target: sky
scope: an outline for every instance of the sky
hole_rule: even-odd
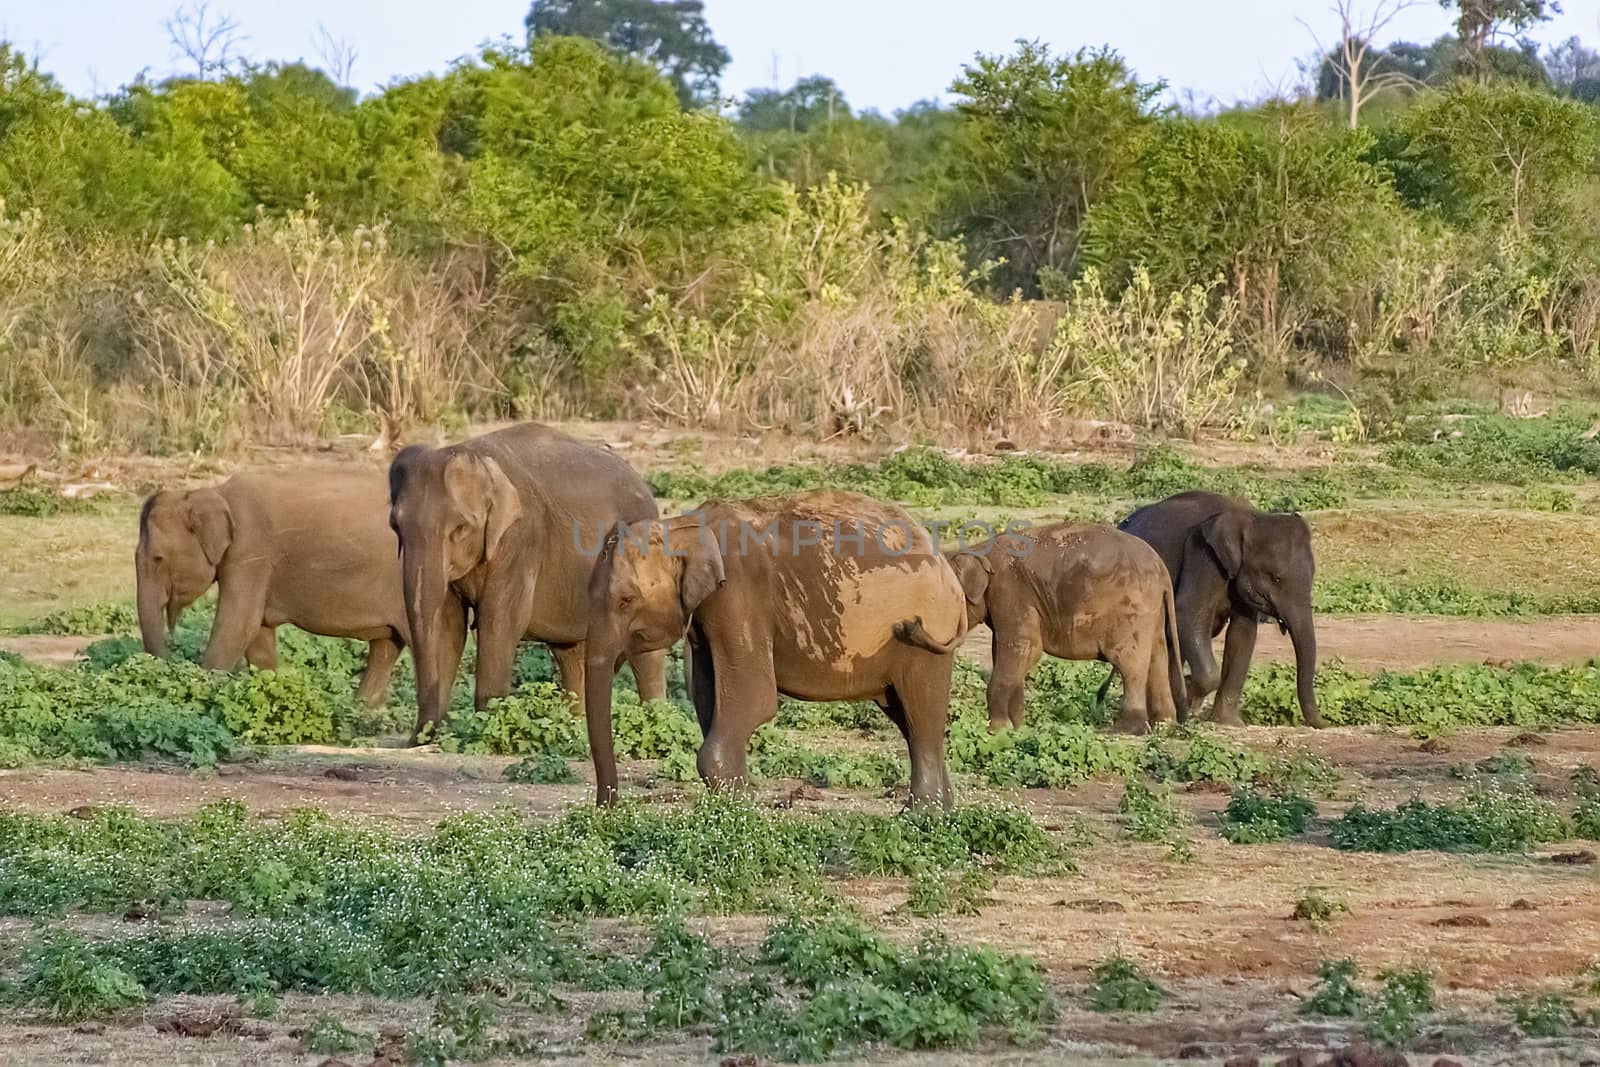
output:
[[[798,77],[820,72],[834,78],[852,106],[890,113],[922,99],[939,98],[974,53],[1008,53],[1018,38],[1038,38],[1060,52],[1109,43],[1147,80],[1166,79],[1176,99],[1228,104],[1290,89],[1298,78],[1295,60],[1315,53],[1315,33],[1328,44],[1338,37],[1330,0],[705,0],[712,32],[734,57],[722,80],[724,93],[738,97],[751,88],[789,85]],[[357,47],[353,81],[364,92],[403,77],[447,69],[451,61],[508,34],[520,39],[529,0],[211,0],[212,10],[231,14],[247,37],[241,50],[252,59],[302,59],[319,63],[314,37],[319,26]],[[113,90],[145,71],[155,78],[178,70],[163,24],[177,0],[0,0],[0,36],[34,56],[72,92],[86,96]],[[1546,45],[1576,34],[1600,47],[1600,0],[1563,0],[1564,12],[1532,35]],[[1431,40],[1450,29],[1450,15],[1433,0],[1423,0],[1396,19],[1383,39]],[[1377,0],[1356,0],[1364,10]]]

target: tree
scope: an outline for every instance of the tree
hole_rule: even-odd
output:
[[[1462,226],[1507,224],[1519,234],[1538,228],[1555,229],[1569,216],[1563,209],[1595,164],[1600,147],[1600,119],[1586,105],[1525,86],[1456,83],[1438,97],[1422,104],[1407,116],[1409,143],[1403,155],[1412,172],[1399,185],[1413,200]]]
[[[1572,36],[1559,44],[1551,47],[1545,52],[1544,65],[1554,87],[1559,91],[1579,99],[1593,100],[1592,89],[1600,89],[1600,53],[1585,46],[1577,36]]]
[[[1318,97],[1344,99],[1348,108],[1348,123],[1351,129],[1359,128],[1361,107],[1374,96],[1386,89],[1416,84],[1415,80],[1397,68],[1388,54],[1372,45],[1376,37],[1403,11],[1418,4],[1422,0],[1378,0],[1369,13],[1363,16],[1357,13],[1355,0],[1334,0],[1331,10],[1340,20],[1340,40],[1332,49],[1324,48],[1318,39],[1318,49],[1326,55],[1319,75]]]
[[[1562,6],[1555,0],[1440,0],[1440,6],[1457,10],[1457,37],[1462,46],[1463,72],[1482,82],[1494,73],[1494,67],[1487,61],[1487,50],[1500,37],[1508,33],[1514,36],[1560,12]]]
[[[753,132],[777,132],[804,133],[813,128],[852,115],[849,106],[834,80],[820,75],[813,75],[799,80],[789,90],[759,89],[750,91],[737,109],[738,123],[741,128]]]
[[[239,47],[247,38],[240,31],[239,23],[229,15],[212,11],[208,0],[199,0],[193,6],[181,6],[164,23],[175,56],[194,64],[196,80],[204,80],[212,74],[226,69],[230,61],[235,58]]]
[[[344,37],[335,35],[319,22],[313,42],[327,74],[340,86],[351,86],[353,81],[353,69],[359,54],[358,49]]]
[[[599,41],[616,51],[651,63],[670,80],[683,107],[702,106],[716,102],[720,76],[730,59],[729,53],[715,40],[705,18],[703,0],[534,0],[525,22],[530,40],[542,36],[577,36]]]
[[[1159,113],[1156,102],[1165,84],[1140,82],[1117,53],[1104,49],[1057,57],[1044,44],[1024,41],[1010,57],[979,56],[953,85],[960,121],[950,180],[948,220],[967,233],[973,253],[982,258],[1005,258],[994,277],[1000,286],[1038,293],[1041,271],[1066,271],[1072,264],[1083,219],[1097,200],[1132,166]]]

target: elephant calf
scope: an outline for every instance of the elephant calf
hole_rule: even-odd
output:
[[[1215,691],[1213,718],[1221,724],[1241,724],[1240,698],[1255,643],[1258,621],[1276,620],[1291,639],[1295,650],[1298,699],[1303,719],[1308,726],[1322,726],[1314,689],[1317,648],[1312,613],[1314,566],[1310,527],[1299,514],[1262,513],[1245,501],[1201,491],[1189,491],[1137,510],[1119,527],[1149,543],[1161,555],[1173,582],[1183,662],[1189,666],[1188,698],[1193,708]],[[1227,631],[1220,673],[1213,654],[1212,641],[1225,627]]]
[[[275,628],[287,622],[315,634],[368,641],[369,653],[357,696],[370,706],[382,702],[398,652],[409,643],[395,536],[388,526],[387,486],[380,472],[308,472],[293,474],[240,474],[211,489],[157,491],[142,506],[135,560],[138,612],[144,649],[157,656],[166,653],[166,631],[214,582],[218,587],[217,612],[201,663],[211,669],[230,670],[243,658],[256,667],[272,668],[276,661]]]
[[[697,758],[700,775],[712,785],[746,779],[748,742],[757,727],[777,715],[779,694],[810,701],[875,700],[901,731],[911,752],[911,803],[950,806],[953,800],[943,754],[954,645],[930,651],[908,642],[908,632],[962,635],[964,614],[960,583],[925,531],[900,509],[854,494],[820,490],[788,497],[739,502],[709,502],[688,516],[632,523],[607,538],[591,577],[586,679],[588,728],[601,805],[612,803],[618,782],[611,733],[611,679],[620,657],[672,646],[687,630],[690,691],[705,738]]]
[[[968,626],[986,621],[993,634],[993,663],[987,694],[991,730],[1022,725],[1025,679],[1044,653],[1066,659],[1107,661],[1121,674],[1125,688],[1117,729],[1144,734],[1154,722],[1171,721],[1185,711],[1182,672],[1178,658],[1173,597],[1166,571],[1157,553],[1137,538],[1102,525],[1065,523],[1010,532],[954,553],[949,559],[964,588]]]

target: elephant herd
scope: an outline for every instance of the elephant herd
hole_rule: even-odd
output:
[[[661,519],[649,486],[615,453],[530,423],[441,447],[409,446],[395,457],[385,480],[368,472],[240,474],[213,488],[156,492],[141,509],[136,563],[138,615],[145,649],[159,656],[181,612],[216,584],[218,609],[201,662],[211,669],[275,665],[275,628],[287,622],[311,632],[370,643],[358,698],[381,703],[400,649],[411,648],[417,677],[416,741],[442,725],[470,626],[476,630],[475,705],[510,693],[516,648],[524,638],[549,645],[563,685],[582,704],[595,768],[598,803],[613,803],[618,786],[611,728],[612,681],[626,661],[644,700],[665,697],[666,653],[685,639],[688,689],[704,735],[697,770],[710,785],[743,780],[752,732],[776,715],[780,695],[811,701],[873,700],[898,727],[910,750],[912,804],[951,805],[944,749],[953,657],[972,626],[986,622],[994,636],[988,707],[992,730],[1021,724],[1025,678],[1043,655],[1108,661],[1125,683],[1118,729],[1143,733],[1151,723],[1182,718],[1214,692],[1214,719],[1234,724],[1259,621],[1276,621],[1294,641],[1302,717],[1320,726],[1313,688],[1316,650],[1310,603],[1313,562],[1309,528],[1300,516],[1259,512],[1242,501],[1203,492],[1185,492],[1134,512],[1120,527],[1069,523],[1003,530],[975,543],[945,545],[901,509],[857,494],[827,490],[741,501],[710,501],[688,514]],[[1227,628],[1221,670],[1212,655],[1213,638]]]

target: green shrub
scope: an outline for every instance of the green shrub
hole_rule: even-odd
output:
[[[1591,798],[1583,802],[1576,810],[1572,819],[1572,827],[1574,835],[1593,841],[1600,841],[1600,798]]]
[[[123,602],[100,602],[93,604],[58,610],[25,623],[17,631],[21,633],[72,636],[124,633],[138,628],[138,619],[134,605]]]
[[[299,1032],[299,1038],[301,1052],[327,1056],[343,1052],[360,1052],[370,1050],[374,1043],[373,1038],[369,1035],[352,1030],[344,1025],[335,1017],[326,1013],[321,1013]]]
[[[1542,994],[1525,994],[1508,999],[1505,1003],[1517,1031],[1525,1037],[1540,1038],[1553,1038],[1566,1036],[1579,1021],[1579,1016],[1570,999],[1562,994],[1546,993]]]
[[[1322,887],[1313,886],[1302,890],[1296,900],[1291,916],[1294,920],[1307,922],[1315,929],[1322,929],[1331,924],[1338,916],[1349,912],[1349,906],[1342,901],[1330,898],[1323,891]]]
[[[544,752],[523,759],[507,767],[502,775],[507,781],[528,784],[569,784],[579,781],[565,757],[555,752]]]
[[[1308,820],[1315,815],[1315,805],[1308,799],[1294,794],[1260,793],[1249,787],[1234,789],[1223,815],[1221,832],[1224,838],[1235,844],[1267,843],[1303,833]]]
[[[1303,1014],[1337,1017],[1355,1017],[1363,1012],[1366,1000],[1354,983],[1359,971],[1354,960],[1346,958],[1338,961],[1323,961],[1319,968],[1319,983],[1312,995],[1300,1008]]]
[[[48,517],[60,514],[89,513],[97,510],[98,506],[92,499],[80,497],[68,497],[51,487],[43,485],[20,485],[0,491],[0,515],[28,517]]]
[[[1426,850],[1465,852],[1521,852],[1535,844],[1563,839],[1570,830],[1565,819],[1554,808],[1529,794],[1488,790],[1471,795],[1459,804],[1431,805],[1415,798],[1390,811],[1368,809],[1358,802],[1329,828],[1334,847],[1350,851],[1395,852]]]
[[[1146,1013],[1158,1009],[1166,996],[1165,991],[1152,980],[1133,961],[1116,954],[1095,965],[1086,995],[1088,1005],[1093,1011],[1108,1012]]]
[[[1403,1049],[1415,1044],[1421,1025],[1421,1017],[1434,1011],[1433,975],[1423,970],[1388,970],[1378,976],[1383,983],[1379,990],[1365,1005],[1363,1033],[1384,1046]]]
[[[24,953],[22,977],[11,997],[22,1004],[42,1011],[55,1020],[73,1021],[115,1014],[138,1005],[146,999],[145,990],[133,976],[114,962],[101,956],[82,939],[70,932],[51,932]]]

